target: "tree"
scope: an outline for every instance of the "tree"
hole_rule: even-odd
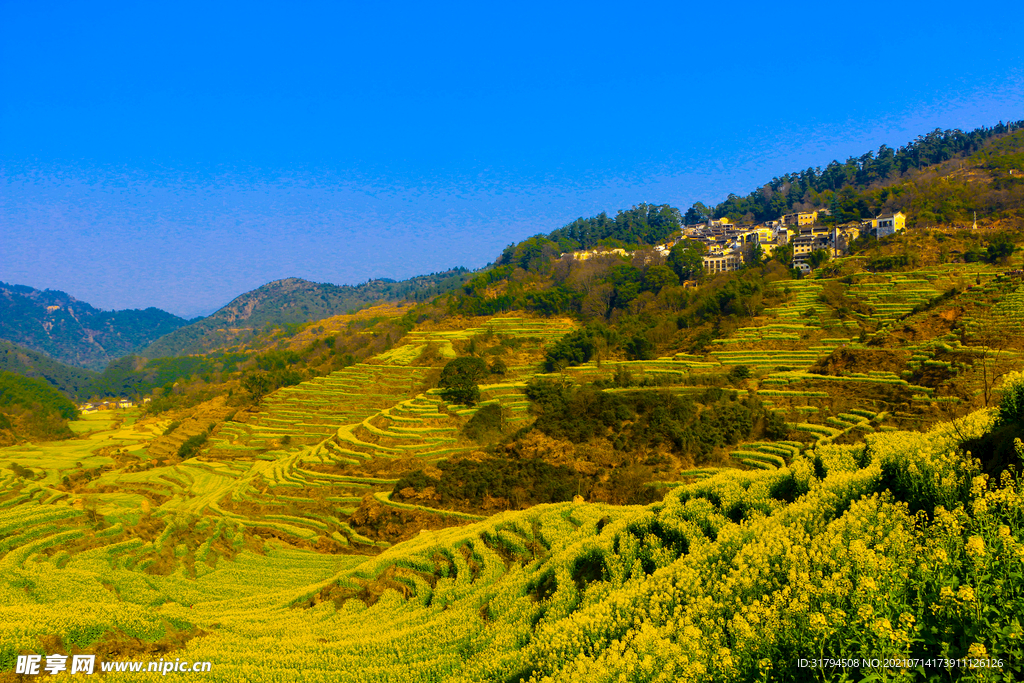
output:
[[[656,294],[660,292],[663,287],[678,285],[679,281],[678,277],[674,271],[669,267],[664,265],[654,265],[649,268],[644,275],[643,280],[644,289],[652,292]]]
[[[728,376],[729,381],[735,384],[747,379],[752,375],[749,367],[745,365],[736,365],[729,371]]]
[[[463,357],[451,361],[443,368],[439,383],[442,398],[447,402],[468,405],[474,405],[478,402],[480,395],[478,384],[480,380],[487,376],[489,371],[486,364],[482,359],[475,357]]]
[[[620,264],[613,267],[609,272],[607,280],[615,289],[612,306],[618,308],[623,308],[639,295],[641,290],[643,275],[639,269],[627,264]]]
[[[245,375],[242,379],[242,385],[245,390],[254,404],[258,404],[263,397],[271,390],[271,380],[268,374],[264,372],[253,372]]]
[[[775,248],[773,252],[772,257],[784,265],[788,266],[792,261],[794,254],[794,248],[792,244],[786,244],[784,245],[780,245]]]
[[[1011,236],[1006,233],[1000,233],[995,236],[987,246],[985,255],[985,259],[990,263],[1006,263],[1013,254],[1015,247]]]
[[[700,202],[697,202],[688,209],[683,219],[684,223],[690,225],[705,222],[712,216],[713,210]]]
[[[566,367],[582,364],[592,359],[597,351],[597,345],[594,331],[588,327],[565,335],[546,351],[545,368],[548,372],[558,371]]]
[[[671,249],[667,264],[676,274],[681,281],[696,279],[703,273],[703,259],[704,247],[701,243],[691,240],[680,240]]]
[[[648,338],[640,334],[636,334],[624,343],[624,348],[630,360],[651,360],[655,358],[655,346]]]
[[[811,252],[808,256],[808,263],[812,269],[816,269],[829,260],[830,256],[827,250],[823,249],[818,249]]]
[[[763,248],[760,244],[754,244],[754,245],[751,251],[750,263],[753,265],[759,265],[763,263],[765,258],[765,252]]]

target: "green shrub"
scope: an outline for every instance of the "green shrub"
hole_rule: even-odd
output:
[[[464,357],[455,359],[446,364],[442,372],[438,385],[441,389],[441,396],[446,402],[468,405],[475,405],[479,400],[480,395],[478,382],[486,376],[488,372],[487,364],[481,359],[476,357]]]
[[[476,441],[487,441],[491,436],[502,433],[504,423],[503,408],[498,404],[489,404],[482,407],[472,416],[463,429],[463,435]]]
[[[191,437],[182,443],[177,452],[177,457],[183,460],[188,459],[195,456],[206,442],[208,438],[208,431]]]

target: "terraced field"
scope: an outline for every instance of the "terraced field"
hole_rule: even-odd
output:
[[[565,369],[564,375],[583,382],[627,371],[653,391],[699,392],[724,381],[730,369],[745,364],[752,375],[725,386],[727,395],[753,394],[785,416],[791,432],[786,440],[743,443],[729,449],[721,466],[679,471],[676,481],[658,483],[668,491],[664,504],[643,508],[565,503],[487,518],[390,500],[394,472],[411,464],[429,464],[478,448],[460,432],[477,407],[446,404],[430,385],[439,365],[419,364],[423,358],[447,358],[477,338],[523,340],[538,361],[544,345],[572,328],[564,322],[501,317],[460,330],[416,331],[376,359],[271,394],[256,413],[218,427],[199,457],[162,466],[146,446],[166,429],[169,421],[136,421],[131,414],[97,413],[71,425],[81,438],[53,444],[0,449],[0,657],[0,669],[10,671],[16,654],[53,646],[130,657],[138,643],[162,643],[182,659],[214,661],[214,680],[439,680],[454,674],[465,680],[515,680],[530,667],[557,672],[574,645],[559,634],[581,628],[597,649],[608,645],[576,611],[605,608],[611,585],[631,587],[618,604],[624,606],[680,554],[674,543],[686,543],[698,555],[722,539],[748,537],[747,527],[725,526],[755,510],[745,524],[769,525],[799,484],[831,501],[855,496],[850,477],[864,469],[852,440],[883,444],[909,404],[941,402],[934,390],[893,372],[875,371],[830,376],[807,373],[807,368],[839,347],[860,349],[858,321],[837,321],[819,299],[821,282],[796,281],[790,300],[753,324],[714,342],[706,355],[677,354],[649,361],[602,361]],[[886,325],[943,290],[944,280],[914,273],[863,284],[861,294],[876,312],[871,325]],[[430,516],[439,526],[392,548],[360,533],[352,518],[370,502],[389,512]],[[525,382],[538,373],[537,362],[518,361],[481,388],[482,404],[499,403],[512,426],[529,421]],[[909,374],[923,368],[955,369],[937,356],[961,352],[953,338],[916,344]],[[982,301],[1007,284],[988,274],[971,294]],[[879,480],[875,472],[862,471],[857,487]],[[837,475],[818,486],[815,466]],[[670,510],[671,528],[652,524]],[[678,586],[702,586],[687,573]]]
[[[916,588],[936,592],[955,581],[971,590],[994,624],[975,636],[1003,663],[999,679],[1019,673],[1021,663],[1003,654],[1015,651],[1015,637],[1002,634],[1019,614],[1019,598],[1011,603],[977,568],[1007,576],[1014,595],[1020,594],[1011,551],[1020,543],[1022,499],[1013,488],[993,491],[962,486],[975,472],[963,473],[947,454],[956,434],[948,424],[926,434],[879,434],[872,438],[872,461],[864,463],[863,447],[820,443],[804,454],[801,442],[750,443],[733,455],[755,469],[694,473],[693,481],[672,487],[662,502],[648,507],[566,503],[504,513],[464,526],[427,531],[372,558],[289,547],[272,539],[255,546],[243,523],[231,517],[168,515],[166,528],[150,537],[126,536],[127,523],[101,523],[69,502],[42,502],[34,484],[13,476],[0,477],[0,536],[6,543],[0,563],[0,667],[10,672],[18,652],[98,652],[103,659],[157,659],[138,645],[151,643],[162,656],[214,664],[205,678],[216,681],[372,681],[659,680],[746,680],[757,673],[766,654],[785,664],[801,646],[831,647],[830,634],[815,630],[815,610],[871,608],[871,622],[952,625],[959,619],[900,598]],[[967,490],[977,518],[964,514],[954,533],[946,516],[930,524],[878,489],[882,468],[935,474],[941,492]],[[863,655],[895,656],[904,651],[890,633],[838,620],[836,638]],[[722,630],[719,619],[735,625],[743,618],[781,624],[777,629],[748,629],[740,641]],[[991,419],[978,413],[957,428],[977,435]],[[163,680],[161,674],[110,674],[109,680]],[[168,556],[193,557],[170,572],[159,569]],[[930,561],[935,546],[952,558],[936,570]],[[851,412],[844,425],[874,418]],[[789,582],[789,569],[805,574],[802,582]],[[793,664],[782,679],[799,677]],[[872,562],[862,561],[869,539]]]
[[[386,495],[397,479],[375,473],[388,470],[389,462],[434,462],[478,447],[460,437],[460,429],[478,408],[445,404],[435,390],[427,388],[437,367],[413,364],[426,347],[442,348],[478,336],[523,339],[538,360],[546,342],[566,332],[565,322],[501,317],[464,330],[415,333],[384,355],[331,374],[278,390],[266,398],[257,413],[219,425],[198,457],[163,467],[146,447],[167,428],[169,420],[132,424],[132,414],[96,413],[71,426],[83,437],[62,443],[0,450],[0,467],[21,466],[35,478],[31,484],[20,483],[11,505],[38,501],[50,505],[63,501],[96,514],[134,525],[143,513],[156,519],[169,535],[176,518],[216,519],[219,526],[337,552],[367,552],[376,544],[353,530],[348,520],[366,496],[398,508]],[[482,405],[501,403],[511,426],[528,421],[524,379],[537,369],[534,365],[514,366],[492,384],[482,386]],[[156,541],[139,555],[154,562],[168,549]],[[72,488],[60,487],[62,476],[87,473],[86,485],[77,477]],[[184,554],[191,562],[199,558],[194,547]]]

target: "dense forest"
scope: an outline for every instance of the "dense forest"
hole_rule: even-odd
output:
[[[562,252],[593,248],[602,244],[617,246],[655,245],[661,242],[682,226],[682,215],[679,210],[668,205],[650,205],[642,203],[626,210],[620,210],[613,219],[604,212],[589,218],[580,218],[548,235],[547,239],[557,244]],[[513,254],[503,255],[501,263],[511,262]]]

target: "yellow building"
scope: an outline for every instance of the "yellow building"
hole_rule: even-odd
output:
[[[886,214],[882,215],[877,218],[879,232],[885,230],[888,235],[894,232],[902,232],[905,228],[905,222],[906,216],[900,210],[892,214]]]
[[[811,212],[800,212],[784,215],[782,219],[783,224],[787,226],[796,226],[811,225],[817,222],[818,213],[816,210]]]
[[[704,255],[703,260],[704,268],[708,273],[713,274],[737,270],[743,265],[744,261],[741,252],[737,251],[728,251],[723,253]]]

